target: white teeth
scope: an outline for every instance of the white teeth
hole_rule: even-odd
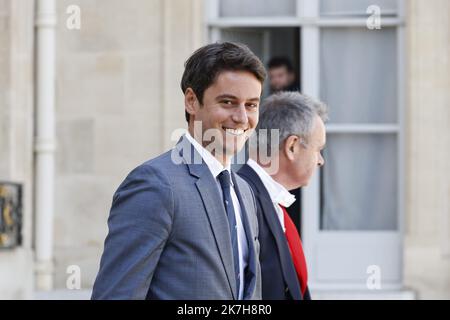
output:
[[[245,132],[244,131],[243,129],[237,129],[225,128],[225,131],[228,133],[236,136],[241,135]]]

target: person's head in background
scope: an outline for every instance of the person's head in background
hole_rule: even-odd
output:
[[[185,97],[185,114],[189,127],[190,134],[205,148],[214,149],[209,151],[224,165],[242,148],[248,138],[254,130],[258,122],[260,98],[262,91],[262,86],[266,76],[266,72],[264,66],[258,57],[246,46],[242,44],[229,42],[209,44],[200,48],[192,54],[186,62],[181,82],[181,87]]]
[[[271,92],[273,93],[281,91],[298,91],[298,87],[296,81],[296,76],[291,62],[289,58],[285,57],[272,57],[268,63],[268,72]]]
[[[328,117],[327,105],[297,92],[281,92],[272,95],[265,99],[261,106],[259,122],[256,131],[256,144],[251,143],[250,157],[257,162],[279,183],[289,190],[295,189],[307,185],[315,170],[325,163],[321,153],[326,143],[325,123]],[[279,139],[273,140],[265,135],[261,129],[266,129],[268,133],[272,129],[279,129]],[[261,147],[265,149],[264,160],[261,156]],[[267,154],[267,150],[274,150],[273,154]],[[272,163],[276,163],[275,168]],[[258,147],[259,151],[254,147]]]

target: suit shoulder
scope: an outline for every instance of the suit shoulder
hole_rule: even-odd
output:
[[[172,154],[173,150],[172,149],[168,151],[167,151],[156,157],[148,160],[143,163],[137,167],[160,169],[165,169],[170,166],[174,165],[174,163],[172,160]]]
[[[168,177],[167,172],[171,171],[167,169],[171,166],[170,155],[170,151],[168,151],[139,165],[130,171],[118,189],[120,190],[128,186],[143,183],[158,183],[159,187],[165,187],[170,188],[171,183]]]

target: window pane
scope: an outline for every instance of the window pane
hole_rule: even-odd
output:
[[[248,28],[236,29],[221,29],[221,41],[230,41],[239,42],[244,44],[248,46],[260,59],[264,59],[264,29],[260,28]]]
[[[322,182],[321,186],[322,190],[321,201],[321,229],[328,230],[396,230],[397,226],[397,146],[395,134],[329,134],[327,141],[327,146],[324,152],[325,164],[321,173]]]
[[[398,9],[397,5],[397,0],[378,0],[375,2],[372,0],[320,0],[320,9],[321,15],[332,15],[349,16],[362,15],[367,16],[366,12],[368,7],[372,5],[375,5],[379,7],[382,15],[395,15]]]
[[[251,27],[249,28],[231,28],[221,29],[221,41],[233,41],[243,43],[247,45],[262,61],[266,65],[271,58],[278,56],[286,57],[290,59],[296,71],[296,75],[298,74],[299,56],[299,28],[287,27],[261,28],[256,27],[256,28]],[[269,82],[267,79],[264,85],[263,94],[263,98],[270,94]]]
[[[354,28],[322,28],[321,33],[321,66],[320,70],[321,92],[321,97],[330,107],[330,123],[395,123],[397,119],[397,69],[396,28],[384,28],[380,30],[374,30]]]
[[[222,17],[256,17],[261,16],[296,16],[296,0],[276,0],[278,1],[269,0],[220,0],[220,11],[219,15]]]

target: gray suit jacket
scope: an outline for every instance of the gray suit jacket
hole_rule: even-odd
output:
[[[99,271],[93,287],[92,299],[236,299],[235,278],[230,234],[225,210],[220,189],[206,164],[201,161],[201,157],[185,137],[182,137],[176,147],[154,159],[148,161],[133,170],[122,183],[114,195],[108,223],[109,231],[105,243]],[[242,210],[243,222],[249,246],[249,258],[246,276],[247,284],[244,290],[244,299],[261,299],[261,278],[259,260],[258,228],[256,214],[256,205],[252,191],[246,182],[233,172],[232,177]]]

